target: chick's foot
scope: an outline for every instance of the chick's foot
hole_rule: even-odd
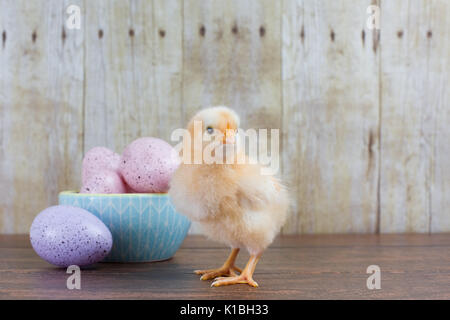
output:
[[[199,275],[203,276],[199,279],[202,280],[207,280],[222,276],[229,277],[235,276],[237,275],[234,271],[243,272],[239,268],[235,266],[230,266],[232,267],[222,267],[217,269],[199,270],[195,270],[194,272]]]
[[[200,270],[195,270],[194,272],[199,275],[202,275],[201,280],[207,280],[222,276],[231,276],[229,277],[236,276],[235,270],[242,274],[242,270],[235,266],[235,262],[237,255],[239,251],[239,248],[234,248],[225,262],[222,267],[216,269]]]
[[[253,287],[258,287],[258,286],[257,282],[253,280],[251,276],[241,275],[237,276],[229,277],[220,277],[216,278],[214,282],[210,285],[216,287],[220,286],[236,284],[247,284]]]
[[[258,287],[258,284],[254,281],[252,277],[257,263],[261,255],[260,253],[256,255],[251,255],[251,256],[246,266],[242,272],[239,276],[225,277],[220,277],[216,278],[214,282],[210,285],[216,287],[225,285],[240,284],[247,284],[253,287]]]

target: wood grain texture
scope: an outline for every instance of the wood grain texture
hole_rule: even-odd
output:
[[[65,269],[53,267],[38,257],[31,248],[27,236],[0,236],[0,299],[222,299],[229,300],[250,299],[254,300],[271,299],[450,299],[450,259],[448,254],[450,235],[432,235],[324,235],[282,236],[265,252],[256,268],[254,278],[259,284],[258,288],[241,285],[211,288],[210,281],[199,281],[199,276],[193,273],[193,269],[215,267],[224,261],[230,250],[198,236],[188,236],[173,258],[165,262],[128,264],[112,263],[98,263],[81,271],[81,290],[67,290],[66,283],[68,276]],[[367,290],[366,281],[369,276],[366,272],[367,266],[377,263],[381,270],[381,290]],[[238,255],[237,266],[243,266],[249,256],[243,252]]]
[[[280,34],[280,3],[276,1],[197,1],[184,2],[184,48],[183,89],[183,106],[187,120],[200,108],[215,105],[226,105],[235,109],[242,116],[242,128],[280,128],[281,93],[280,82],[281,77]]]
[[[432,233],[450,231],[450,145],[450,89],[450,5],[444,1],[436,1],[431,3],[429,11],[429,28],[427,31],[428,64],[427,77],[428,81],[427,88],[427,92],[428,102],[426,107],[426,111],[434,115],[434,122],[431,135],[433,143],[432,156],[434,160],[431,174],[432,178],[431,188],[430,192],[431,196],[430,221],[429,231]]]
[[[0,233],[27,233],[35,215],[41,210],[56,203],[58,191],[80,188],[81,157],[92,147],[102,145],[121,152],[128,143],[141,136],[156,136],[169,141],[171,132],[180,127],[200,108],[222,104],[232,107],[241,115],[243,128],[281,128],[281,174],[288,184],[292,199],[290,217],[282,233],[331,233],[450,232],[450,129],[450,96],[449,85],[450,63],[450,2],[443,0],[374,1],[365,0],[356,4],[352,1],[270,0],[194,1],[173,0],[89,1],[0,0],[0,194]],[[64,27],[67,16],[66,9],[70,4],[80,5],[82,22],[81,30],[69,30]],[[366,29],[367,7],[372,4],[381,6],[381,32]],[[190,232],[198,234],[199,228],[194,225]]]
[[[294,196],[291,218],[286,227],[286,233],[318,233],[375,232],[377,219],[377,192],[379,152],[379,90],[378,75],[379,57],[377,33],[367,31],[365,24],[367,15],[362,14],[371,1],[364,1],[357,4],[353,1],[328,2],[324,1],[284,1],[283,10],[283,159],[284,177],[288,181]]]
[[[448,3],[443,1],[413,1],[399,2],[383,2],[381,7],[382,13],[382,67],[381,79],[382,87],[381,168],[380,201],[381,213],[381,232],[424,232],[448,230],[450,218],[448,212],[448,183],[449,175],[448,166],[450,155],[447,148],[449,132],[444,123],[448,124],[449,95],[448,91],[449,49],[449,25],[443,17],[450,12]]]
[[[2,36],[0,51],[0,120],[0,194],[0,233],[27,232],[35,215],[51,203],[55,203],[59,190],[75,188],[79,185],[81,169],[79,165],[82,158],[83,54],[82,46],[85,34],[81,30],[73,31],[65,29],[66,9],[69,4],[79,4],[79,1],[0,1],[0,32]]]

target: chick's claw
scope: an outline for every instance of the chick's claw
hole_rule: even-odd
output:
[[[195,273],[203,276],[199,279],[202,280],[207,280],[215,278],[222,276],[230,277],[238,275],[234,271],[242,272],[241,269],[235,266],[231,266],[233,267],[220,268],[216,269],[202,270],[195,270],[194,273]]]
[[[253,279],[253,274],[257,263],[262,253],[261,251],[260,253],[251,255],[249,260],[246,266],[239,276],[224,277],[220,277],[215,279],[211,286],[217,287],[219,286],[237,284],[247,284],[253,287],[258,287],[258,284]]]
[[[214,282],[210,285],[213,287],[236,284],[247,284],[253,287],[258,287],[258,283],[251,278],[253,277],[249,277],[245,275],[241,274],[242,275],[231,277],[220,277],[216,278]]]
[[[235,266],[235,261],[238,253],[240,249],[238,248],[233,248],[229,256],[225,262],[221,267],[216,269],[202,270],[195,270],[194,272],[199,275],[202,275],[201,280],[207,280],[215,278],[221,276],[228,276],[230,277],[237,276],[234,271],[239,271],[237,272],[242,273],[241,269]]]

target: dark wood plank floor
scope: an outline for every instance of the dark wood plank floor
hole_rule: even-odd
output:
[[[264,254],[256,269],[254,278],[259,284],[260,288],[252,288],[246,285],[239,285],[211,288],[210,281],[202,281],[191,271],[198,268],[209,268],[219,266],[227,256],[229,249],[198,236],[189,236],[173,258],[165,262],[128,264],[99,263],[81,271],[81,290],[67,290],[66,285],[67,275],[65,270],[54,267],[39,258],[31,248],[27,235],[0,235],[0,299],[228,299],[450,299],[450,234],[434,235],[355,235],[289,236],[280,237]],[[375,264],[381,268],[381,290],[368,290],[366,286],[366,267]],[[241,252],[238,258],[238,265],[243,267],[248,257],[247,252]]]

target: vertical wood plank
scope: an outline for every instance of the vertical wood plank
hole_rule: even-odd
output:
[[[271,1],[187,1],[184,6],[184,61],[183,84],[183,105],[187,119],[200,108],[215,105],[226,105],[234,109],[241,115],[243,128],[249,127],[260,128],[279,128],[281,121],[280,113],[281,107],[280,81],[281,77],[280,34],[280,3]]]
[[[431,212],[430,233],[446,232],[450,232],[450,121],[450,12],[450,4],[446,1],[433,1],[430,5],[430,18],[429,29],[427,30],[428,64],[428,77],[427,91],[429,100],[427,104],[426,110],[434,109],[434,121],[432,137],[434,142],[433,151],[433,156],[434,160],[432,169],[431,200]]]
[[[382,2],[381,54],[382,68],[381,79],[382,83],[381,178],[380,190],[381,222],[381,232],[429,232],[431,215],[432,201],[431,187],[435,156],[435,143],[436,135],[440,135],[435,129],[439,109],[445,101],[440,101],[438,97],[443,98],[445,94],[445,88],[442,76],[449,73],[439,69],[446,53],[448,65],[448,40],[443,39],[444,47],[440,53],[432,53],[437,45],[432,48],[433,40],[427,36],[431,26],[432,14],[436,14],[446,6],[442,3],[433,13],[432,6],[440,2],[415,0],[398,2]],[[445,25],[437,25],[436,35]],[[430,65],[431,53],[436,60]],[[448,129],[442,131],[448,138]],[[440,207],[439,209],[448,213],[448,209]],[[440,12],[438,17],[443,17]]]
[[[381,206],[382,210],[381,225],[383,232],[444,232],[450,230],[449,199],[448,195],[450,171],[448,167],[449,155],[448,141],[450,134],[448,127],[449,119],[449,72],[450,68],[449,25],[448,21],[449,5],[443,1],[412,1],[397,3],[383,3],[382,54],[383,110],[381,191],[382,189]]]
[[[429,193],[431,161],[431,151],[429,126],[423,126],[432,119],[425,114],[426,99],[423,90],[426,85],[426,46],[427,12],[423,10],[424,1],[405,1],[401,2],[382,2],[382,26],[381,30],[382,44],[382,113],[380,202],[381,214],[381,232],[428,231],[429,225],[430,194]]]
[[[99,145],[109,147],[120,153],[124,147],[137,138],[144,136],[155,136],[169,141],[172,130],[181,126],[181,82],[182,60],[182,4],[181,0],[159,1],[142,1],[85,1],[87,14],[86,25],[86,88],[85,111],[85,152],[91,148]]]
[[[336,1],[294,1],[284,0],[283,5],[282,49],[283,55],[283,142],[284,176],[289,181],[295,202],[292,209],[293,213],[285,229],[285,233],[326,233],[375,232],[377,220],[377,191],[379,154],[378,150],[379,112],[379,85],[378,81],[379,53],[377,33],[366,29],[366,9],[372,2]]]
[[[234,109],[241,117],[241,127],[245,129],[252,128],[269,128],[279,129],[281,125],[281,86],[280,21],[281,7],[279,1],[184,1],[184,42],[183,93],[184,123],[199,109],[215,105],[226,105]],[[190,229],[193,233],[198,231],[195,225]]]
[[[80,1],[9,1],[1,0],[0,5],[0,32],[2,36],[0,47],[0,81],[1,85],[0,104],[0,194],[0,233],[27,233],[33,219],[38,212],[48,206],[57,203],[58,191],[74,188],[79,184],[82,141],[83,49],[82,51],[83,30],[66,30],[64,26],[67,18],[66,9],[71,3],[80,5]]]

